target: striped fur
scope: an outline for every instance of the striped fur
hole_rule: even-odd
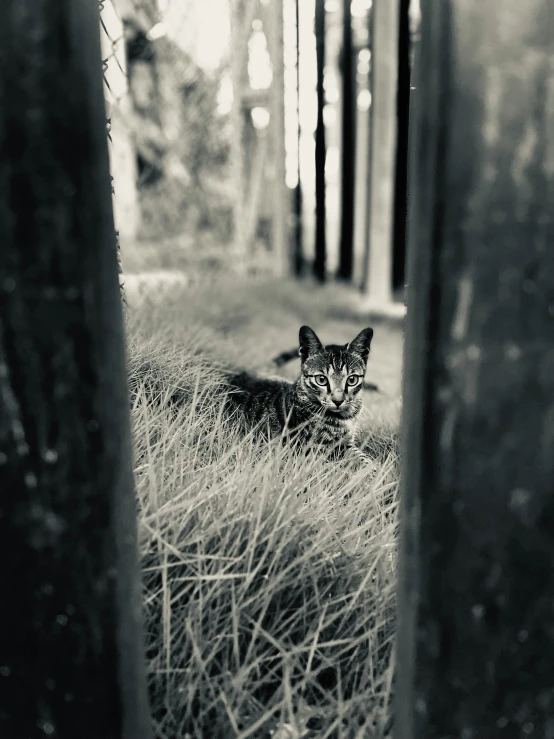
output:
[[[321,445],[330,453],[344,454],[347,449],[357,450],[358,429],[356,423],[362,407],[362,389],[373,332],[372,328],[366,328],[349,344],[341,346],[335,345],[323,346],[312,329],[304,325],[299,331],[301,367],[301,374],[294,383],[278,380],[257,378],[245,372],[229,374],[227,380],[231,390],[228,401],[231,407],[241,415],[247,427],[257,426],[271,438],[286,434],[304,443],[309,441]]]

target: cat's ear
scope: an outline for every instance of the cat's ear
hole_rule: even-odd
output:
[[[314,331],[307,326],[301,326],[299,333],[299,345],[300,343],[299,353],[303,363],[307,357],[322,350],[323,346]]]
[[[364,361],[367,361],[370,349],[372,338],[374,333],[372,328],[366,328],[359,333],[354,340],[347,345],[347,349],[352,352],[357,354],[362,357]]]

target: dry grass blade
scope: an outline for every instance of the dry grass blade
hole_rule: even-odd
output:
[[[373,425],[370,441],[376,451],[377,474],[357,461],[329,464],[314,455],[310,458],[277,444],[258,443],[255,433],[245,437],[222,413],[223,385],[220,360],[215,360],[217,341],[209,331],[194,324],[180,331],[181,344],[164,331],[153,332],[155,321],[150,307],[148,317],[138,316],[130,327],[130,364],[140,531],[151,702],[157,739],[181,737],[265,737],[273,736],[384,737],[389,732],[395,599],[394,590],[397,514],[397,468],[391,424]]]

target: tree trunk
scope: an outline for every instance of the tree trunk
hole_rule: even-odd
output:
[[[297,115],[298,173],[298,180],[294,195],[295,231],[294,253],[293,260],[293,268],[295,276],[299,277],[302,275],[304,267],[303,238],[303,207],[301,173],[301,163],[300,140],[301,135],[300,114],[301,77],[300,68],[300,19],[299,6],[300,0],[295,0],[296,34],[296,71],[297,93]]]
[[[244,123],[243,86],[246,73],[247,55],[246,49],[251,31],[251,21],[249,27],[245,26],[241,13],[242,5],[239,0],[231,0],[230,4],[231,28],[230,43],[232,48],[230,61],[233,92],[232,106],[230,115],[231,125],[230,159],[232,184],[234,189],[233,212],[233,249],[237,258],[244,258],[248,251],[249,246],[246,242],[244,215],[245,207],[245,193],[247,189],[244,155]],[[249,9],[253,4],[253,0],[248,0],[245,13],[249,18]]]
[[[354,262],[354,229],[356,128],[357,116],[356,85],[356,55],[353,48],[352,27],[351,0],[343,0],[343,36],[342,59],[343,92],[342,101],[343,105],[342,124],[342,168],[340,244],[338,278],[351,282],[353,276]]]
[[[272,232],[272,243],[278,274],[283,277],[291,274],[292,259],[289,236],[290,194],[286,184],[285,111],[284,28],[283,7],[284,0],[275,0],[267,9],[267,17],[269,22],[266,26],[273,70],[273,78],[271,92],[271,120],[270,129],[272,137],[275,180]]]
[[[554,84],[552,74],[554,51],[554,11],[550,0],[504,0],[426,0],[422,4],[422,42],[417,54],[416,103],[412,125],[410,190],[408,327],[406,347],[402,539],[398,647],[398,698],[395,734],[403,739],[428,739],[450,737],[507,739],[554,736],[554,430]]]
[[[56,739],[149,739],[150,728],[141,636],[141,598],[136,549],[136,523],[122,317],[118,280],[100,55],[98,4],[89,0],[4,0],[0,6],[0,143],[3,154],[0,182],[0,483],[0,539],[5,557],[0,572],[0,589],[3,600],[0,621],[0,736],[16,739],[50,736]]]
[[[315,30],[317,50],[317,116],[315,162],[316,176],[315,190],[316,206],[316,235],[314,269],[314,276],[321,282],[326,281],[326,207],[325,166],[326,154],[325,131],[323,112],[325,103],[324,82],[325,50],[325,0],[316,0],[315,15]]]
[[[372,9],[373,32],[372,37],[372,104],[371,108],[372,122],[370,213],[369,217],[370,243],[367,265],[368,274],[364,282],[371,300],[381,303],[389,303],[392,298],[392,254],[396,150],[398,49],[399,17],[399,0],[375,0]]]
[[[371,213],[372,191],[373,184],[372,177],[374,108],[373,104],[375,89],[374,57],[375,37],[375,6],[373,2],[368,12],[368,28],[369,48],[371,52],[368,85],[371,97],[371,102],[368,113],[367,144],[367,155],[365,192],[366,202],[365,234],[360,285],[362,294],[368,293],[369,285],[370,258],[371,242]]]
[[[394,289],[402,288],[405,284],[406,252],[407,198],[409,120],[410,96],[410,21],[409,16],[410,0],[400,0],[399,9],[398,73],[397,96],[397,141],[396,148],[393,235],[393,250],[392,283]]]

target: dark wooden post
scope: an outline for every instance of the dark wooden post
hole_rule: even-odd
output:
[[[417,53],[417,105],[414,112],[410,184],[408,329],[406,347],[402,542],[398,646],[398,695],[395,735],[407,739],[507,739],[554,736],[554,211],[554,76],[554,9],[550,0],[426,0],[422,4],[422,41]]]
[[[342,98],[342,140],[341,144],[342,154],[341,220],[338,278],[348,281],[352,280],[354,264],[354,219],[355,185],[356,116],[357,112],[356,99],[356,56],[353,46],[351,0],[343,0],[343,25],[342,70],[343,93]]]
[[[325,0],[316,0],[315,13],[315,29],[317,56],[317,117],[315,159],[315,174],[316,224],[315,247],[314,276],[321,282],[326,281],[326,202],[325,170],[326,154],[325,129],[323,111],[325,103],[324,80],[325,52]]]
[[[15,739],[51,736],[55,739],[147,739],[151,736],[141,637],[141,600],[136,551],[136,523],[122,318],[108,160],[99,35],[98,3],[94,0],[3,0],[0,7],[0,312],[0,538],[3,553],[0,571],[0,736]]]

